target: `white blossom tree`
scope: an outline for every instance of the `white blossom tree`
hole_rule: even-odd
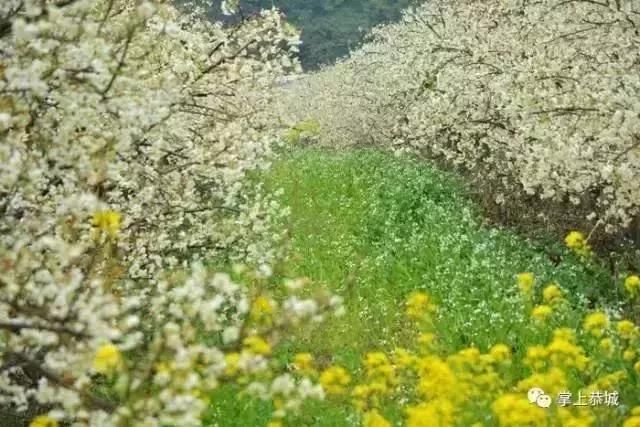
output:
[[[402,22],[373,30],[369,42],[343,62],[304,78],[282,91],[282,108],[291,125],[302,120],[317,119],[321,125],[323,142],[330,145],[373,144],[414,152],[458,166],[484,182],[497,183],[500,191],[493,195],[499,204],[507,197],[537,195],[542,199],[582,206],[593,222],[600,220],[611,231],[631,225],[640,207],[640,104],[639,55],[640,2],[632,0],[545,0],[539,1],[511,0],[469,1],[431,1],[405,12]]]
[[[339,308],[340,300],[326,296],[308,300],[294,294],[279,302],[256,289],[235,284],[228,275],[211,273],[202,261],[216,258],[255,265],[266,276],[277,252],[280,232],[271,227],[273,217],[286,213],[258,185],[247,185],[246,173],[267,167],[277,127],[272,118],[267,90],[277,76],[300,69],[294,57],[299,35],[283,23],[277,10],[264,11],[228,28],[179,13],[165,2],[125,0],[11,0],[0,5],[0,405],[4,410],[38,415],[32,425],[55,425],[62,421],[75,425],[198,425],[210,391],[239,377],[263,398],[284,393],[290,409],[307,397],[322,398],[322,390],[308,380],[273,372],[269,357],[284,329],[303,320],[320,320],[325,312]]]

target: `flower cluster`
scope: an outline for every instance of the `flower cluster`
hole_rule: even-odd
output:
[[[497,343],[483,351],[474,345],[451,352],[450,347],[433,344],[427,347],[420,344],[420,337],[429,335],[433,338],[444,325],[438,323],[438,312],[427,293],[421,292],[410,295],[407,300],[409,325],[417,328],[413,348],[397,348],[390,352],[376,351],[368,353],[363,357],[361,367],[362,375],[352,377],[340,367],[330,367],[321,381],[330,399],[343,402],[345,393],[351,393],[353,407],[359,412],[364,426],[390,426],[399,421],[397,407],[403,407],[403,425],[410,427],[463,425],[468,426],[497,425],[504,427],[543,425],[581,426],[614,425],[634,426],[638,419],[637,379],[640,375],[640,360],[636,350],[640,342],[640,328],[627,318],[613,322],[603,310],[587,313],[581,324],[574,327],[563,323],[572,309],[565,301],[564,292],[558,283],[547,284],[539,295],[531,288],[537,278],[531,273],[523,273],[517,276],[517,285],[521,300],[521,310],[527,310],[539,297],[556,316],[531,320],[529,329],[531,336],[514,338],[521,348],[511,343]],[[546,409],[529,401],[527,392],[534,387],[543,389],[554,401],[555,408]],[[579,406],[561,402],[557,397],[571,390],[587,397],[592,403]],[[617,405],[601,405],[604,391],[618,393]],[[434,322],[415,323],[415,313],[424,314],[426,306]]]

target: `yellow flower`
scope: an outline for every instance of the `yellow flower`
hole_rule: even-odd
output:
[[[435,341],[435,334],[426,332],[428,333],[420,333],[418,336],[417,341],[419,345],[420,350],[425,353],[428,353],[432,346],[434,341]]]
[[[389,393],[390,389],[386,384],[378,382],[373,382],[371,383],[357,385],[354,389],[352,394],[353,398],[353,403],[356,408],[361,411],[366,411],[372,408],[379,406],[380,398],[381,397]]]
[[[393,351],[393,360],[398,366],[406,368],[414,366],[417,360],[416,356],[411,353],[407,350],[403,348],[395,348]]]
[[[430,399],[435,399],[441,397],[448,397],[452,399],[460,399],[464,398],[459,386],[461,385],[452,369],[446,362],[439,358],[434,356],[428,356],[420,359],[418,363],[418,373],[420,378],[417,386],[417,390],[420,395]]]
[[[583,348],[575,344],[574,341],[573,336],[568,336],[563,329],[554,330],[554,336],[550,344],[547,346],[548,358],[552,365],[559,367],[575,367],[579,370],[583,370],[587,367],[589,359],[585,355]]]
[[[552,367],[547,372],[541,373],[535,373],[517,383],[517,387],[518,391],[525,392],[534,387],[538,387],[544,390],[547,394],[554,395],[561,391],[566,390],[567,386],[567,379],[564,371],[556,367]]]
[[[436,399],[417,405],[407,407],[406,411],[407,415],[406,427],[448,427],[453,426],[455,420],[454,415],[455,407],[448,399]]]
[[[594,424],[596,419],[593,415],[588,409],[584,408],[576,408],[577,410],[575,412],[570,410],[571,409],[560,407],[562,408],[558,408],[558,416],[560,423],[561,427],[590,427]]]
[[[122,367],[123,359],[120,351],[114,344],[105,344],[97,349],[93,362],[93,369],[97,372],[106,374]]]
[[[530,367],[535,370],[539,370],[545,367],[549,353],[549,352],[544,346],[536,345],[537,346],[532,346],[527,349],[527,353],[525,358],[524,363]]]
[[[298,370],[302,372],[312,372],[314,369],[313,362],[313,356],[309,353],[299,353],[294,356],[294,367]]]
[[[373,409],[374,410],[369,411],[364,414],[363,421],[363,427],[391,427],[391,425],[377,410]]]
[[[415,320],[422,319],[424,316],[436,312],[437,306],[433,304],[429,295],[424,292],[416,291],[411,294],[407,300],[406,305],[406,315],[410,318]]]
[[[273,302],[268,298],[264,296],[258,296],[254,301],[251,308],[251,319],[257,322],[267,320],[274,312],[275,308]]]
[[[535,277],[533,273],[527,272],[517,274],[516,279],[518,287],[523,294],[527,295],[531,293],[533,286],[535,282]]]
[[[111,210],[95,211],[92,217],[92,225],[98,229],[104,232],[109,236],[113,238],[117,236],[121,226],[121,214],[115,211]]]
[[[58,427],[58,421],[46,415],[40,415],[35,418],[30,422],[29,427]]]
[[[319,381],[326,393],[337,395],[342,394],[346,391],[346,387],[352,379],[345,369],[339,366],[331,366],[322,372],[319,378]]]
[[[236,374],[239,368],[240,354],[236,352],[232,352],[225,355],[225,367],[224,374],[228,376],[232,376]]]
[[[489,354],[494,362],[502,362],[510,360],[511,356],[511,351],[509,347],[503,344],[496,344],[489,350]]]
[[[395,368],[384,353],[380,352],[371,352],[366,354],[364,361],[364,366],[366,370],[367,377],[370,379],[375,379],[382,382],[391,384],[395,382]]]
[[[591,248],[587,241],[585,237],[581,232],[577,231],[571,231],[565,238],[565,245],[572,250],[577,254],[582,256],[586,256],[590,254]]]
[[[639,375],[640,373],[640,361],[639,361],[634,364],[634,369]]]
[[[638,329],[632,321],[626,320],[622,320],[616,323],[616,328],[618,333],[621,338],[627,339],[631,339],[635,338],[638,334]]]
[[[622,426],[623,427],[640,427],[640,416],[631,416],[631,417],[625,420]]]
[[[608,355],[612,355],[614,348],[614,344],[612,339],[610,338],[604,338],[599,342],[599,346],[602,351]]]
[[[543,291],[543,299],[544,303],[552,305],[563,301],[563,296],[562,292],[558,286],[554,284],[549,284]]]
[[[595,312],[586,316],[583,323],[583,326],[586,331],[597,337],[603,336],[604,329],[609,325],[609,320],[606,314],[602,312]]]
[[[501,395],[491,406],[492,410],[497,417],[500,427],[512,427],[531,426],[546,425],[546,414],[545,410],[535,405],[530,404],[525,394],[512,394]]]
[[[626,278],[624,284],[625,289],[632,297],[638,295],[640,291],[640,277],[637,275],[631,275]]]
[[[623,360],[630,362],[636,359],[637,354],[634,349],[628,348],[623,353]]]
[[[283,427],[283,422],[279,420],[273,420],[268,423],[266,427]]]
[[[543,322],[552,314],[552,309],[550,306],[546,305],[538,305],[533,309],[532,314],[532,318],[536,320],[536,321]]]
[[[263,356],[271,354],[271,346],[264,339],[257,335],[253,335],[248,337],[244,339],[243,343],[246,349],[250,352],[256,355],[263,355]]]

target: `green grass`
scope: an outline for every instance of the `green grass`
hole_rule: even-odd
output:
[[[500,341],[512,344],[515,353],[521,355],[527,343],[544,341],[550,331],[531,328],[527,313],[518,305],[514,277],[518,272],[529,271],[535,273],[539,287],[553,280],[561,285],[574,307],[565,317],[565,325],[576,325],[598,289],[610,281],[606,273],[584,265],[560,247],[549,248],[526,240],[507,231],[485,228],[476,208],[452,176],[406,158],[401,159],[372,150],[331,153],[315,150],[300,150],[278,161],[264,180],[268,189],[283,189],[282,203],[292,210],[286,225],[290,234],[289,255],[283,266],[288,276],[306,276],[345,297],[347,315],[331,320],[315,330],[301,331],[281,348],[280,357],[284,360],[294,352],[309,351],[326,363],[337,363],[357,372],[362,356],[370,350],[408,346],[415,336],[404,320],[403,302],[410,292],[417,289],[427,290],[439,304],[438,337],[443,348],[453,351],[473,345],[483,350]],[[214,407],[207,418],[211,426],[259,426],[268,423],[271,407],[267,404],[238,398],[235,389],[223,388],[213,396]],[[303,417],[290,425],[337,426],[354,425],[355,415],[345,406],[323,402],[311,404]],[[563,253],[563,261],[556,265],[547,254],[549,249]]]

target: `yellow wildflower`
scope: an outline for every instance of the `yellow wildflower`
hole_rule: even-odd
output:
[[[546,418],[546,414],[545,410],[535,405],[530,404],[525,394],[506,394],[501,396],[493,403],[491,407],[496,416],[501,427],[513,427],[530,426],[545,425]]]
[[[624,285],[625,289],[632,297],[637,296],[640,292],[640,277],[637,275],[629,275],[625,280]]]
[[[379,406],[380,398],[381,397],[389,393],[390,389],[386,384],[378,382],[373,382],[371,383],[357,385],[354,389],[352,394],[354,398],[353,403],[356,408],[361,411],[366,411],[372,408]]]
[[[371,352],[366,354],[364,361],[364,366],[368,377],[377,379],[377,380],[391,384],[395,381],[395,368],[384,353],[380,352]]]
[[[532,346],[527,349],[527,353],[524,359],[524,363],[530,367],[535,370],[540,370],[546,366],[547,359],[549,355],[549,351],[544,346],[536,345],[537,346]]]
[[[632,417],[626,419],[622,425],[622,427],[640,427],[640,416],[630,416]]]
[[[331,366],[322,372],[319,378],[319,382],[327,394],[332,394],[337,395],[342,394],[346,391],[346,387],[352,379],[345,369],[339,366]]]
[[[433,304],[429,295],[424,292],[416,291],[411,294],[407,300],[406,305],[406,315],[410,318],[415,320],[422,319],[424,316],[436,312],[437,306]]]
[[[638,334],[638,329],[634,323],[628,320],[622,320],[616,323],[616,328],[618,333],[621,338],[627,339],[631,339],[635,338]]]
[[[369,411],[364,414],[363,421],[363,427],[391,427],[391,425],[377,410],[373,409],[374,410]]]
[[[250,314],[251,319],[257,322],[268,320],[270,316],[274,313],[275,307],[273,302],[268,298],[264,296],[259,296],[253,301]]]
[[[565,243],[567,246],[569,248],[577,254],[581,256],[586,256],[590,254],[591,248],[587,241],[586,237],[581,232],[577,231],[571,231],[565,238]]]
[[[533,319],[540,322],[544,322],[548,317],[550,317],[553,311],[551,307],[547,305],[539,305],[535,307],[534,308],[531,315]]]
[[[603,338],[599,343],[599,347],[605,354],[610,355],[613,353],[614,348],[614,344],[612,339],[610,338]]]
[[[609,390],[615,389],[619,383],[627,378],[626,371],[619,370],[613,372],[598,379],[588,386],[588,391]]]
[[[95,211],[92,217],[92,225],[98,229],[106,233],[110,237],[115,238],[120,230],[121,224],[121,214],[115,211],[111,210]]]
[[[299,353],[294,356],[294,367],[298,370],[302,372],[311,372],[314,370],[313,361],[313,356],[309,353]]]
[[[447,399],[437,399],[417,405],[407,407],[406,411],[407,415],[406,427],[446,427],[453,426],[455,420],[454,416],[455,408],[453,404]]]
[[[235,352],[225,354],[225,367],[224,374],[228,376],[233,376],[238,372],[239,368],[240,354]]]
[[[35,418],[30,422],[29,427],[58,427],[59,424],[57,420],[46,415],[40,415]]]
[[[280,420],[273,420],[269,422],[266,427],[283,427],[284,425],[282,421]]]
[[[504,362],[510,360],[511,356],[511,351],[509,347],[503,344],[496,344],[489,350],[489,354],[494,362]]]
[[[567,379],[564,371],[556,367],[552,367],[547,372],[541,373],[535,373],[517,383],[517,389],[522,392],[526,392],[533,387],[538,387],[544,390],[547,394],[554,395],[561,391],[566,390],[567,386]]]
[[[569,410],[571,409],[560,407],[562,408],[558,408],[558,416],[560,423],[561,427],[592,427],[596,420],[594,416],[588,409],[578,408],[574,411]]]
[[[553,305],[563,301],[563,295],[561,289],[555,284],[550,284],[544,288],[543,293],[543,300],[545,304],[549,304]]]
[[[418,372],[420,378],[417,387],[417,391],[423,396],[430,399],[434,399],[440,397],[448,397],[452,399],[460,399],[465,398],[461,390],[459,390],[460,383],[449,365],[441,359],[435,356],[428,356],[420,359],[418,363]]]
[[[248,337],[244,339],[243,343],[246,349],[250,352],[256,355],[269,355],[271,352],[271,346],[264,339],[257,335],[253,335]]]
[[[97,372],[105,374],[117,369],[121,368],[123,361],[121,352],[114,344],[105,344],[98,348],[94,357],[93,364],[93,369]]]
[[[393,360],[398,366],[406,368],[414,366],[414,365],[417,360],[416,356],[411,353],[407,350],[403,348],[395,348],[393,352]]]
[[[637,354],[636,351],[630,348],[627,348],[623,353],[623,360],[630,362],[636,359]]]
[[[609,320],[606,314],[602,312],[595,312],[586,316],[583,323],[583,326],[586,331],[597,337],[603,336],[604,329],[609,325]]]
[[[527,272],[517,274],[516,279],[518,287],[523,294],[527,295],[531,293],[533,286],[535,282],[535,277],[533,273]]]
[[[573,343],[573,339],[566,339],[567,335],[561,330],[554,331],[554,336],[550,344],[547,346],[548,358],[552,365],[559,367],[575,367],[580,370],[586,369],[588,364],[589,359],[585,355],[583,348]]]

